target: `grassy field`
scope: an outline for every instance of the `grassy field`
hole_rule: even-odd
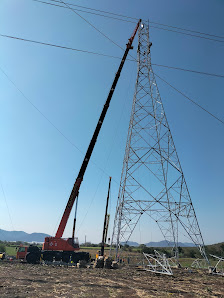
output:
[[[6,246],[6,254],[10,256],[16,256],[16,251],[17,253],[16,246]]]
[[[123,251],[120,257],[120,258],[124,260],[124,263],[127,263],[129,258],[130,265],[131,264],[135,264],[139,262],[143,259],[143,255],[135,250],[134,248],[133,251],[129,252],[130,251]],[[95,258],[96,255],[100,249],[100,247],[82,247],[84,246],[80,247],[81,251],[86,251],[90,253],[91,257],[91,258]],[[183,257],[179,259],[179,261],[182,267],[191,267],[191,265],[196,258],[190,258]],[[19,246],[11,245],[10,246],[6,246],[6,254],[9,256],[16,256],[17,248]],[[105,255],[109,257],[109,253],[110,247],[105,247]],[[214,259],[210,259],[211,265],[211,266],[215,265],[216,261]],[[113,251],[112,254],[114,255]]]
[[[6,247],[6,255],[11,256],[16,256],[17,250],[18,247],[19,249],[19,245],[9,245],[7,246]]]

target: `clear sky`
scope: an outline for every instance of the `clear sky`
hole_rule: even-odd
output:
[[[0,188],[0,228],[7,230],[22,230],[29,233],[36,232],[54,234],[57,228],[89,142],[119,64],[119,60],[110,58],[44,46],[6,38],[0,36],[0,134],[1,138],[0,155],[0,177],[3,190]],[[205,242],[209,244],[224,241],[223,224],[224,197],[223,193],[224,175],[224,126],[157,79],[159,88],[167,116]],[[110,207],[111,216],[110,233],[112,229],[134,89],[137,67],[135,62],[127,61],[125,65],[80,190],[77,223],[78,237],[82,243],[86,234],[87,241],[100,242],[101,238],[109,175],[113,177]],[[9,35],[122,57],[123,51],[106,39],[71,11],[28,0],[0,0],[0,34]],[[224,36],[224,2],[220,0],[183,1],[177,0],[138,0],[108,1],[70,0],[71,3],[109,11],[116,13],[216,35]],[[224,75],[223,43],[156,29],[151,27],[150,36],[153,46],[151,51],[153,63],[196,70]],[[153,66],[156,73],[224,121],[224,79],[162,68]],[[124,48],[136,25],[79,12],[89,21]],[[163,240],[160,235],[154,232],[153,224],[142,220],[132,240],[140,242],[156,241]],[[64,234],[65,238],[71,235],[74,209]],[[30,101],[64,134],[60,134],[29,102]],[[136,38],[132,55],[136,56]],[[17,88],[21,90],[27,99],[23,97]],[[17,87],[11,83],[10,78]]]

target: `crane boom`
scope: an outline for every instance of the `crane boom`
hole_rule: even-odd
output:
[[[63,234],[71,211],[74,203],[77,197],[79,190],[81,184],[87,167],[95,145],[97,140],[98,135],[99,133],[105,117],[112,97],[123,67],[125,61],[129,51],[132,47],[132,43],[133,41],[141,21],[141,19],[140,19],[133,33],[126,46],[126,49],[121,61],[120,65],[116,74],[110,90],[106,101],[103,108],[93,135],[88,148],[82,164],[76,180],[75,182],[68,201],[60,223],[57,231],[55,237],[57,238],[61,238]]]

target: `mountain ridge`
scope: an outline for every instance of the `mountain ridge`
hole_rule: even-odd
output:
[[[144,244],[145,245],[148,247],[170,247],[174,246],[174,242],[170,242],[168,246],[168,244],[166,240],[161,240],[163,241],[153,242],[152,241]],[[195,244],[193,243],[185,243],[179,242],[178,245],[180,247],[195,247]],[[136,242],[130,241],[126,242],[128,243],[122,242],[121,244],[123,245],[128,244],[130,246],[138,247],[140,244]]]
[[[23,231],[8,231],[1,229],[0,230],[0,241],[7,241],[11,242],[15,241],[30,242],[44,243],[45,237],[49,237],[50,235],[43,233],[36,233],[38,232],[31,233],[27,233]],[[168,247],[167,241],[163,240],[162,241],[154,242],[151,241],[144,244],[148,247]],[[121,242],[121,246],[122,245],[128,244],[129,246],[138,247],[140,244],[138,242],[132,241],[128,241],[127,243],[123,242]],[[195,247],[195,243],[185,243],[179,242],[178,245],[180,247]],[[175,244],[171,241],[169,247],[171,247]],[[208,245],[211,246],[217,245],[215,244],[210,244]],[[223,244],[224,244],[224,242],[221,242],[217,244]]]
[[[49,237],[50,235],[43,233],[30,233],[30,234],[23,231],[8,231],[0,229],[0,240],[3,241],[13,241],[32,242],[44,242],[45,237]]]

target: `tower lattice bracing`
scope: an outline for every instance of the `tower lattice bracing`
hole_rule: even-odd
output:
[[[146,215],[156,222],[165,240],[173,246],[175,254],[177,257],[178,239],[180,231],[198,247],[203,257],[207,260],[204,248],[203,240],[189,192],[177,153],[163,106],[151,64],[151,57],[150,50],[151,44],[149,40],[149,26],[146,23],[139,28],[138,35],[138,48],[137,53],[138,69],[134,96],[123,165],[113,231],[112,240],[111,244],[116,244],[118,250],[120,242],[127,242],[131,236],[142,215]]]

